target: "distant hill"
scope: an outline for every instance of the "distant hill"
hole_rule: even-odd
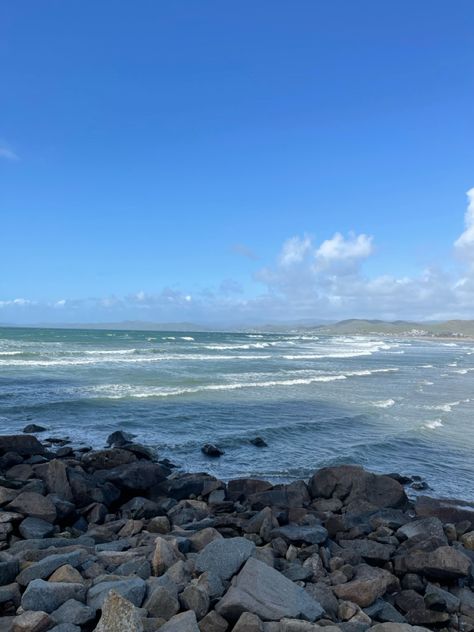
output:
[[[424,336],[431,337],[474,337],[474,320],[452,320],[441,322],[418,322],[397,320],[391,321],[356,319],[349,319],[326,325],[312,329],[321,333],[332,334],[346,334],[350,335],[363,334],[367,335],[371,334],[400,335],[404,335],[416,337]]]

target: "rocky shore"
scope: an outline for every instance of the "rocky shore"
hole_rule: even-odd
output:
[[[419,496],[414,502],[406,496],[402,476],[377,475],[355,466],[328,467],[315,472],[310,480],[277,485],[261,480],[241,479],[224,482],[204,473],[181,473],[123,433],[115,432],[104,450],[75,449],[61,439],[40,440],[33,434],[0,436],[0,632],[93,632],[312,632],[326,628],[325,632],[418,632],[422,629],[474,632],[474,504]]]

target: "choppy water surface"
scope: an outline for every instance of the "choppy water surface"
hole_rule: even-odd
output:
[[[284,480],[308,476],[314,469],[329,464],[353,462],[381,472],[396,471],[424,476],[437,494],[474,499],[474,344],[464,341],[407,340],[360,336],[320,336],[292,334],[189,333],[0,328],[0,431],[17,432],[29,421],[45,425],[55,434],[100,447],[111,430],[122,429],[135,433],[140,441],[157,447],[160,454],[191,471],[206,470],[224,478],[248,475]],[[200,446],[208,440],[219,444],[227,452],[220,460],[211,460],[200,453]],[[255,448],[248,440],[259,434],[269,443],[267,448]]]

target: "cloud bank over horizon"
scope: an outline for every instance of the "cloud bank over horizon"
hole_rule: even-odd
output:
[[[140,290],[126,295],[83,298],[63,297],[45,300],[34,300],[27,297],[3,298],[0,302],[0,323],[11,324],[106,322],[137,320],[158,322],[191,321],[210,324],[257,323],[284,321],[359,318],[438,320],[454,318],[474,318],[474,187],[467,192],[468,204],[465,216],[465,229],[453,244],[453,261],[442,267],[425,267],[415,276],[396,276],[388,274],[367,275],[364,270],[364,263],[377,255],[375,237],[371,235],[337,232],[331,237],[318,242],[309,234],[291,236],[282,245],[272,264],[262,267],[259,256],[242,244],[232,247],[237,254],[253,261],[256,267],[252,279],[262,290],[251,297],[239,282],[227,277],[215,288],[203,287],[193,291],[185,291],[172,286],[153,291]],[[456,261],[455,272],[449,270]]]

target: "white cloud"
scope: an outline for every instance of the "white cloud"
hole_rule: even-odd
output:
[[[19,160],[19,156],[13,151],[4,146],[0,146],[0,158],[3,158],[10,161],[17,161]]]
[[[455,248],[459,255],[473,262],[474,264],[474,188],[472,188],[466,192],[468,199],[468,207],[465,216],[465,230],[455,242]]]
[[[323,266],[343,262],[354,262],[368,258],[373,252],[373,238],[364,234],[357,235],[350,233],[348,239],[338,232],[330,239],[324,241],[316,251],[315,255],[318,263]]]
[[[295,236],[288,239],[283,245],[279,260],[282,266],[288,266],[302,262],[305,257],[312,247],[312,243],[311,238],[307,235],[302,236],[304,237]]]

